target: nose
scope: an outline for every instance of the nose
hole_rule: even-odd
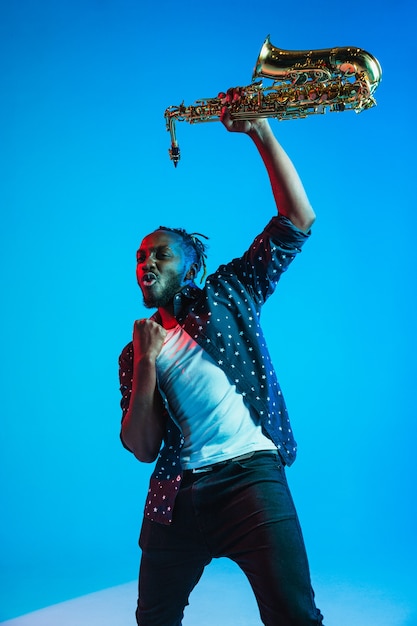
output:
[[[155,260],[153,256],[151,255],[147,255],[141,263],[143,270],[148,270],[154,268],[155,268]]]

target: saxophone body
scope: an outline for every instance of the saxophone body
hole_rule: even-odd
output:
[[[311,115],[352,110],[359,113],[376,105],[374,93],[382,78],[382,71],[378,60],[368,52],[356,47],[340,47],[328,49],[295,51],[283,50],[272,45],[268,36],[263,44],[254,68],[251,85],[239,88],[240,98],[227,105],[232,119],[275,118],[279,120],[304,118]],[[164,113],[167,128],[171,136],[170,157],[176,167],[180,157],[175,127],[176,121],[186,121],[190,123],[198,123],[218,121],[224,104],[224,100],[221,94],[217,97],[198,100],[192,105],[169,106]],[[260,77],[272,80],[269,85],[264,85]]]

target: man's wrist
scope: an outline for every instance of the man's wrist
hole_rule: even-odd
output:
[[[267,118],[258,118],[252,121],[252,126],[248,134],[254,141],[259,140],[263,141],[268,135],[272,134],[272,132]]]
[[[141,354],[134,358],[134,364],[135,368],[140,368],[143,370],[148,369],[155,368],[156,363],[156,359],[158,355],[156,352],[151,353]]]

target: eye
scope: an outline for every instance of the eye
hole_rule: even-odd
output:
[[[145,257],[146,256],[142,253],[138,253],[140,254],[137,254],[136,258],[136,262],[138,263],[142,263],[144,261]]]

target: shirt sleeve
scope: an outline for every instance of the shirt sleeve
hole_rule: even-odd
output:
[[[295,255],[299,252],[301,252],[302,247],[309,238],[311,234],[311,230],[306,233],[295,226],[287,217],[280,215],[273,217],[266,227],[264,232],[274,243],[279,248],[281,248],[285,251],[289,250],[294,251]]]
[[[301,251],[304,244],[310,236],[310,231],[306,233],[297,228],[289,219],[284,216],[278,215],[271,219],[262,233],[257,236],[249,248],[241,258],[233,260],[228,266],[250,292],[254,299],[260,307],[274,291],[280,278],[295,258]]]
[[[122,422],[128,410],[131,396],[133,375],[133,345],[131,341],[123,350],[119,358],[119,372],[120,390],[122,397],[120,403],[122,411]],[[120,433],[121,442],[126,449],[130,450],[124,443]]]

